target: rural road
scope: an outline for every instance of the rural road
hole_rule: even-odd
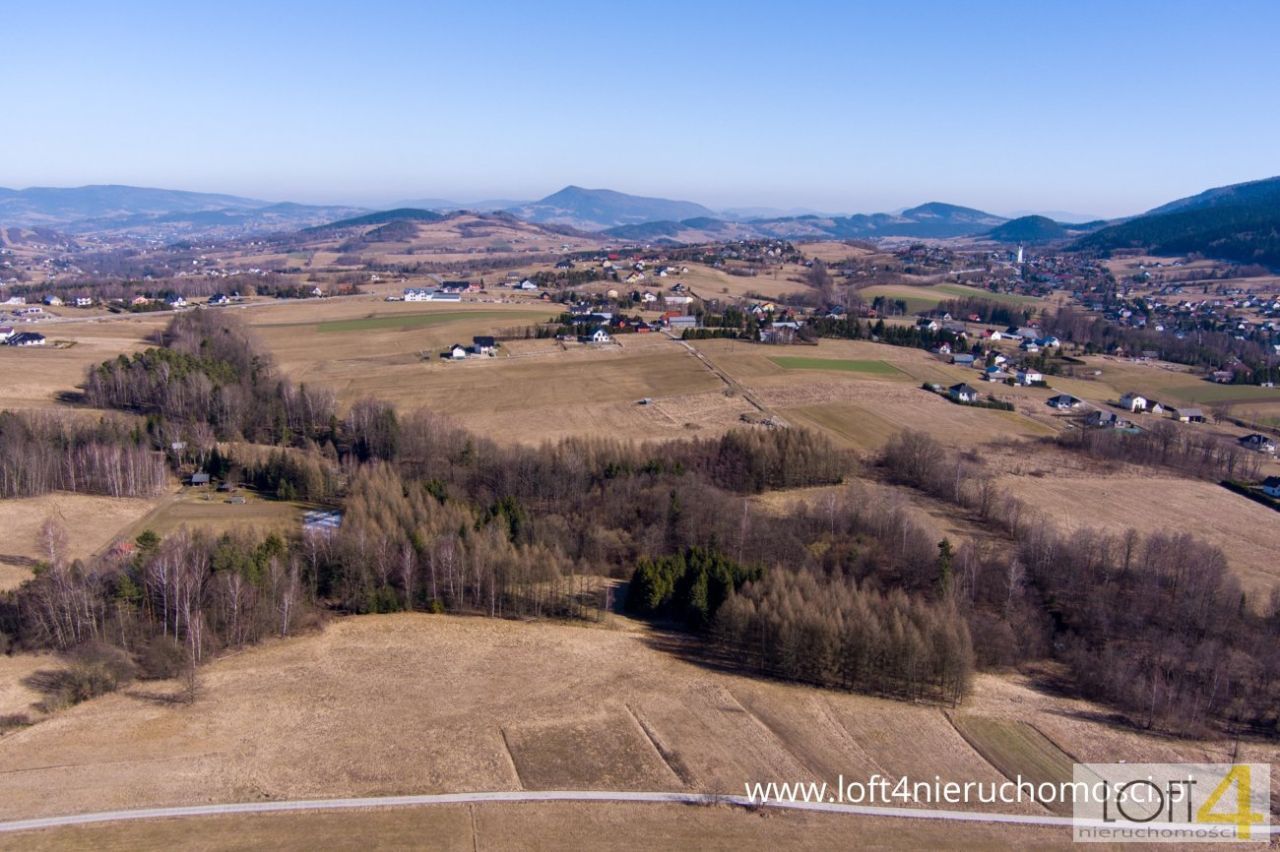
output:
[[[107,822],[206,816],[466,804],[562,802],[684,804],[726,804],[833,813],[860,816],[1024,825],[1070,828],[1073,820],[1066,817],[893,807],[882,807],[835,803],[773,802],[756,806],[744,796],[670,792],[587,791],[517,791],[513,792],[488,792],[255,802],[121,810],[0,822],[0,833],[84,825]],[[1256,833],[1280,835],[1280,826],[1254,826]]]

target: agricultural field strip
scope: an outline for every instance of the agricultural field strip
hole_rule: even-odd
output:
[[[857,805],[831,802],[783,802],[753,803],[746,796],[675,792],[587,791],[556,791],[483,792],[236,803],[111,811],[0,822],[0,833],[7,833],[109,822],[219,815],[491,803],[572,802],[688,804],[714,805],[718,804],[835,813],[846,815],[969,822],[1071,827],[1076,824],[1069,817]],[[1254,828],[1258,832],[1280,836],[1280,825]]]
[[[421,312],[401,314],[383,314],[360,318],[301,322],[260,324],[259,328],[271,328],[310,327],[320,333],[335,333],[392,329],[410,329],[473,319],[489,318],[498,319],[549,319],[551,314],[545,311],[510,309],[493,310],[462,310],[442,312]]]
[[[897,367],[883,360],[858,360],[823,358],[796,356],[773,356],[768,359],[777,366],[786,370],[820,370],[839,371],[888,376],[909,379],[910,377]]]

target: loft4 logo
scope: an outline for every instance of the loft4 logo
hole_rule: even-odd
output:
[[[1270,836],[1270,767],[1264,764],[1075,764],[1072,784],[1074,840],[1089,842],[1267,842]]]
[[[1266,822],[1268,816],[1255,810],[1252,795],[1252,764],[1232,765],[1228,772],[1196,811],[1195,821],[1202,823],[1217,823],[1235,826],[1241,840],[1251,840],[1252,827]],[[1227,812],[1214,810],[1235,786],[1235,810]],[[1263,800],[1263,807],[1269,806],[1269,801]]]

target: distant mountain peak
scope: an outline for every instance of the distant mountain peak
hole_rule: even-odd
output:
[[[508,212],[529,222],[567,225],[586,230],[599,231],[614,227],[660,221],[679,221],[701,217],[714,217],[716,213],[701,205],[693,202],[632,195],[609,189],[591,189],[572,184],[536,202],[512,208]]]

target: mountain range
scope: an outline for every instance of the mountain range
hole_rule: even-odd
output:
[[[1140,216],[1104,227],[1077,240],[1073,248],[1105,252],[1120,249],[1139,249],[1162,255],[1196,253],[1210,257],[1280,268],[1280,176],[1266,179],[1216,188],[1157,207]]]
[[[561,233],[594,232],[618,240],[652,243],[690,243],[753,238],[806,239],[942,238],[969,237],[1005,242],[1032,243],[1074,240],[1074,248],[1103,252],[1130,247],[1164,254],[1198,252],[1213,257],[1280,267],[1280,181],[1279,177],[1215,188],[1167,203],[1130,219],[1072,224],[1041,215],[1007,218],[969,207],[933,202],[891,213],[840,215],[809,213],[776,216],[769,209],[745,208],[718,213],[696,202],[630,195],[612,190],[570,186],[534,202],[494,200],[461,205],[444,199],[416,199],[390,211],[373,211],[355,206],[276,203],[233,195],[111,185],[58,188],[0,189],[0,226],[53,229],[72,236],[102,232],[154,239],[239,236],[327,227],[350,227],[406,220],[438,221],[446,211],[464,209],[515,218]]]
[[[342,205],[305,205],[288,202],[276,203],[231,195],[117,185],[92,185],[72,188],[36,187],[19,190],[0,187],[0,226],[49,227],[69,233],[120,231],[169,236],[198,233],[245,233],[295,229],[325,222],[360,212],[359,208]]]

